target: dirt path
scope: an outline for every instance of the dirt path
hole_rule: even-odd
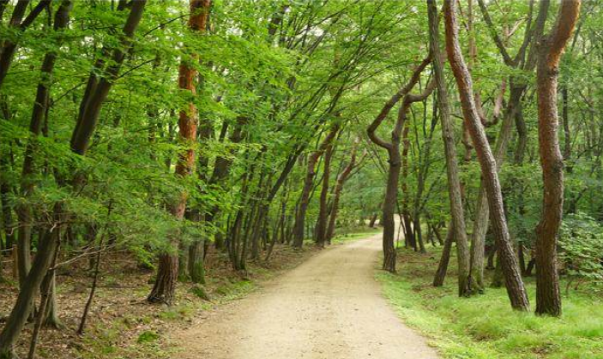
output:
[[[190,330],[173,334],[172,342],[184,349],[173,358],[186,359],[385,359],[423,359],[438,358],[435,350],[427,346],[426,340],[401,323],[381,295],[379,285],[374,279],[374,270],[380,251],[380,235],[341,246],[328,249],[317,255],[290,272],[269,283],[266,287],[244,299],[227,305],[211,313],[192,325]]]

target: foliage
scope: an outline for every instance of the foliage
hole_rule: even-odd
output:
[[[432,256],[404,252],[400,260],[405,269],[400,275],[378,273],[378,279],[384,284],[384,293],[402,319],[408,324],[424,333],[446,358],[486,359],[495,358],[525,359],[542,357],[560,359],[574,358],[578,359],[603,358],[603,329],[599,318],[593,314],[603,309],[603,298],[587,293],[575,291],[564,297],[564,312],[562,318],[540,317],[528,313],[510,312],[506,307],[505,299],[507,295],[504,288],[488,289],[485,294],[470,298],[459,298],[454,295],[456,283],[450,281],[442,288],[431,287],[432,273],[431,269],[436,265]],[[535,288],[533,281],[528,281],[527,287],[532,301]]]
[[[581,280],[593,283],[603,284],[603,226],[597,221],[587,215],[581,213],[577,213],[566,217],[563,222],[562,231],[560,238],[560,259],[568,275],[579,278]]]

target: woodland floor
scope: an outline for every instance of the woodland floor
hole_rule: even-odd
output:
[[[57,285],[59,316],[65,326],[62,330],[44,330],[41,334],[37,353],[39,358],[64,359],[159,359],[172,358],[172,347],[166,343],[167,332],[189,327],[195,321],[223,305],[253,292],[260,282],[268,280],[299,264],[318,251],[313,245],[306,246],[301,252],[285,245],[277,245],[269,263],[262,261],[248,263],[248,272],[244,274],[232,271],[225,254],[210,251],[207,260],[207,282],[205,289],[211,300],[202,300],[192,292],[193,285],[189,283],[179,283],[177,301],[172,307],[146,304],[145,299],[151,289],[153,270],[141,268],[136,260],[126,253],[112,253],[103,259],[98,289],[88,318],[85,336],[78,336],[75,332],[78,326],[83,308],[89,293],[92,280],[86,259],[66,265],[58,270]],[[0,330],[17,295],[17,283],[10,278],[7,282],[0,282]],[[24,357],[28,346],[32,326],[28,324],[16,352]],[[3,277],[11,278],[10,263],[5,263]]]
[[[193,320],[189,328],[173,333],[170,343],[180,349],[172,358],[185,359],[209,358],[214,359],[369,359],[423,359],[438,358],[436,351],[427,345],[425,339],[401,323],[397,316],[382,296],[380,286],[374,277],[375,269],[381,250],[381,234],[324,250],[286,274],[266,283],[262,289],[239,301],[230,303]]]

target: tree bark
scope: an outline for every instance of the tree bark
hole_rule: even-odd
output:
[[[316,175],[316,165],[319,159],[329,146],[330,146],[339,130],[339,125],[333,125],[331,129],[316,151],[313,152],[308,156],[307,169],[301,196],[294,226],[293,233],[294,237],[293,246],[297,248],[302,248],[305,235],[305,221],[307,209],[309,204],[310,194],[312,190],[314,179]]]
[[[447,270],[449,263],[452,244],[454,241],[454,232],[453,223],[451,222],[449,226],[442,253],[435,276],[434,275],[433,286],[435,287],[439,287],[443,286],[447,272]]]
[[[328,242],[330,242],[334,236],[336,222],[341,194],[344,185],[347,180],[350,176],[351,172],[354,167],[356,163],[356,155],[357,147],[359,143],[358,138],[354,143],[351,154],[349,162],[343,170],[338,176],[333,194],[333,200],[331,206],[331,211],[328,224],[326,236]]]
[[[179,267],[179,257],[177,252],[179,241],[175,232],[168,240],[171,242],[172,251],[160,255],[158,268],[154,286],[147,299],[151,303],[164,303],[170,305],[174,299]],[[184,178],[194,173],[195,163],[195,156],[194,143],[197,137],[198,121],[198,111],[195,105],[191,100],[185,108],[180,110],[178,123],[179,129],[179,139],[189,147],[179,154],[174,175],[180,178]],[[189,0],[190,12],[188,23],[189,30],[196,33],[202,33],[207,25],[211,0]],[[196,88],[198,77],[198,72],[195,66],[198,61],[198,55],[193,54],[192,60],[183,59],[180,64],[178,82],[179,88],[190,93],[191,97],[196,95]],[[188,194],[184,192],[179,194],[169,209],[172,215],[180,222],[184,217]]]
[[[323,247],[328,238],[327,232],[328,218],[328,199],[329,189],[330,173],[331,161],[334,149],[333,144],[330,144],[327,148],[325,153],[323,167],[323,174],[322,185],[319,202],[319,212],[316,227],[316,242],[319,247]]]
[[[556,23],[550,35],[545,37],[539,52],[537,71],[538,123],[538,132],[540,160],[543,172],[543,205],[542,216],[536,230],[537,234],[536,243],[536,285],[536,314],[547,315],[557,316],[561,315],[561,301],[556,253],[557,238],[562,217],[563,209],[563,159],[560,149],[558,136],[557,83],[560,58],[577,22],[580,8],[581,0],[566,0],[561,3]]]
[[[394,273],[396,269],[396,254],[394,246],[395,236],[395,226],[394,215],[397,202],[398,180],[400,172],[401,163],[400,148],[400,140],[406,116],[404,104],[401,106],[398,115],[397,120],[391,135],[391,142],[386,142],[377,135],[376,131],[393,107],[400,99],[405,98],[418,82],[422,72],[431,61],[431,53],[415,69],[406,85],[403,87],[387,101],[375,119],[367,129],[367,133],[372,142],[388,151],[389,165],[383,208],[382,223],[384,228],[383,235],[383,250],[384,256],[383,269]]]
[[[469,296],[471,291],[469,276],[470,272],[470,267],[469,247],[466,232],[463,204],[459,174],[453,122],[451,118],[448,95],[444,73],[444,66],[440,52],[438,22],[438,10],[434,0],[427,0],[428,8],[430,36],[430,45],[434,58],[433,65],[437,89],[445,153],[452,224],[451,229],[456,242],[458,266],[458,290],[459,296]]]
[[[60,238],[60,225],[49,231],[48,231],[39,247],[38,253],[35,258],[31,269],[28,274],[24,285],[20,291],[15,304],[0,335],[0,358],[5,359],[14,358],[13,349],[26,323],[32,308],[31,303],[38,292],[41,284],[48,270],[59,244]],[[62,219],[62,210],[60,204],[56,204],[54,211],[56,224],[61,223]]]
[[[529,303],[513,249],[508,229],[504,211],[502,194],[496,167],[496,163],[487,139],[485,132],[475,105],[471,78],[464,60],[458,39],[458,27],[456,11],[457,2],[453,0],[445,0],[444,12],[445,16],[446,41],[448,56],[458,87],[465,123],[471,136],[481,168],[491,213],[493,231],[497,241],[504,271],[507,290],[512,307],[517,310],[528,311]]]
[[[43,121],[49,105],[50,87],[55,63],[58,55],[55,50],[47,53],[44,57],[41,69],[41,79],[38,85],[29,128],[30,134],[25,151],[21,176],[20,191],[24,198],[29,198],[34,190],[35,159],[36,155],[38,138],[42,131]],[[30,205],[23,203],[17,209],[19,224],[17,252],[18,256],[19,280],[22,287],[31,266],[31,243],[33,212]],[[55,32],[63,31],[69,23],[69,14],[73,5],[72,1],[62,1],[55,15],[53,28]],[[50,287],[52,301],[54,298],[54,288]],[[54,303],[50,302],[49,309],[54,310]],[[59,39],[58,46],[62,43]]]

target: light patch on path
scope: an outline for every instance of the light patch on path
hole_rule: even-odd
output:
[[[394,359],[438,359],[436,352],[426,344],[426,340],[401,323],[381,295],[379,285],[374,278],[374,268],[381,252],[381,235],[327,249],[286,274],[270,282],[259,291],[243,299],[224,306],[193,323],[190,329],[173,334],[171,341],[183,350],[173,357],[183,359]]]

